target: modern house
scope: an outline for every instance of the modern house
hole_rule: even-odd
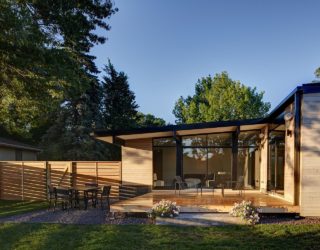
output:
[[[38,153],[41,151],[40,149],[30,145],[13,140],[5,138],[0,137],[0,161],[36,161]]]
[[[151,190],[156,188],[171,189],[176,175],[177,177],[209,180],[214,179],[218,183],[224,183],[225,187],[234,188],[233,183],[242,180],[245,189],[252,190],[284,200],[299,207],[300,214],[304,216],[320,216],[320,84],[304,84],[294,89],[266,118],[246,120],[226,121],[152,127],[119,131],[95,131],[94,135],[98,139],[111,143],[122,145],[122,164],[121,175],[122,185],[147,187]],[[162,181],[156,183],[155,177]],[[210,185],[207,181],[204,185]]]

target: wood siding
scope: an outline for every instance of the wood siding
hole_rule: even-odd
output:
[[[119,198],[119,186],[121,182],[121,162],[116,161],[108,162],[70,162],[54,161],[50,162],[40,161],[2,161],[0,164],[0,199],[11,200],[45,200],[47,197],[47,185],[51,184],[55,186],[64,186],[69,187],[76,185],[83,185],[87,182],[93,182],[98,183],[99,186],[108,185],[112,185],[111,193],[111,197]]]
[[[288,123],[287,130],[289,130],[293,133],[290,135],[285,134],[285,155],[284,176],[284,199],[289,202],[294,202],[295,192],[295,182],[294,177],[295,171],[295,150],[294,146],[295,146],[294,142],[295,138],[294,133],[294,119],[291,120],[286,122]],[[294,115],[294,104],[290,104],[286,109],[285,112],[290,112]]]
[[[320,216],[320,140],[320,93],[315,94],[304,94],[302,99],[301,136],[301,144],[300,167],[300,212],[302,216]]]
[[[263,133],[264,133],[264,138],[262,142],[261,148],[260,163],[260,191],[264,193],[268,192],[267,191],[267,183],[268,175],[267,177],[268,169],[268,128],[267,126],[260,131]]]
[[[134,186],[139,185],[152,186],[153,165],[152,156],[153,158],[152,149],[152,139],[140,139],[136,140],[128,140],[125,142],[125,146],[122,146],[122,185],[132,185]]]

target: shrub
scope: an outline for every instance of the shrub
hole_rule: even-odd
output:
[[[158,217],[174,217],[179,215],[180,211],[180,207],[176,205],[176,202],[173,202],[169,200],[161,200],[161,201],[153,205],[153,206],[150,212],[149,211],[149,216],[153,218]]]
[[[260,219],[259,214],[256,207],[253,206],[251,201],[246,201],[244,200],[240,203],[235,203],[231,211],[230,212],[231,215],[235,217],[239,217],[243,220],[252,225],[254,225],[259,222]]]

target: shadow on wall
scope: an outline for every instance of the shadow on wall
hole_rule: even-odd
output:
[[[112,185],[111,193],[111,197],[119,198],[119,188],[121,185],[121,162],[48,162],[46,165],[46,162],[0,162],[0,199],[15,200],[46,200],[47,196],[47,185],[62,186],[69,187],[77,185],[83,185],[86,183],[96,183],[100,186],[108,185]]]

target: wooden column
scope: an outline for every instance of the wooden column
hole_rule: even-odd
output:
[[[237,181],[237,177],[238,163],[238,136],[240,131],[240,127],[238,126],[235,132],[233,132],[232,137],[232,179],[233,181]]]

